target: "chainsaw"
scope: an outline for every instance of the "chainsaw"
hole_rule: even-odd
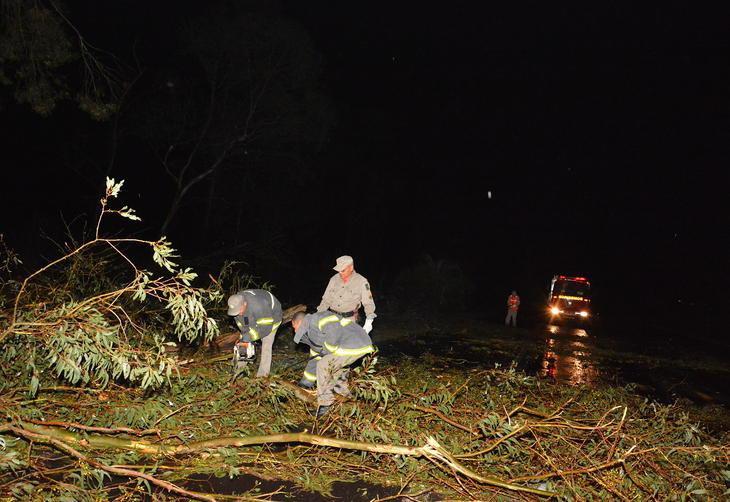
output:
[[[240,370],[248,364],[254,361],[256,353],[253,342],[246,342],[240,341],[234,345],[233,352],[233,358],[232,362],[234,371]]]

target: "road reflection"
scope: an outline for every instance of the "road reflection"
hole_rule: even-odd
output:
[[[548,325],[546,332],[545,348],[541,363],[540,376],[548,377],[575,385],[583,384],[590,385],[597,381],[599,373],[591,359],[589,347],[583,340],[589,339],[589,333],[583,329],[568,326]]]

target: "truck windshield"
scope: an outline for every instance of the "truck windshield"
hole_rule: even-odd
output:
[[[570,281],[568,282],[563,282],[558,284],[556,288],[557,294],[563,295],[581,297],[587,297],[590,292],[590,288],[588,284],[581,282],[574,282]]]

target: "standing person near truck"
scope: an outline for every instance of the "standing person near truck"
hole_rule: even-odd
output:
[[[336,265],[332,268],[338,273],[331,277],[324,293],[320,304],[317,308],[317,312],[322,312],[328,310],[344,318],[357,321],[360,307],[364,308],[366,318],[363,328],[368,335],[372,329],[372,325],[375,318],[375,305],[368,280],[354,270],[354,262],[352,257],[347,255],[337,258]]]
[[[234,355],[238,366],[252,360],[255,355],[253,342],[261,341],[261,353],[259,365],[256,377],[267,377],[270,373],[273,345],[276,332],[282,321],[282,308],[280,302],[271,292],[261,289],[247,289],[230,296],[228,300],[228,315],[234,317],[237,326],[241,333],[240,340],[234,348]]]
[[[507,300],[507,315],[505,319],[505,325],[509,326],[511,321],[513,327],[516,327],[516,323],[517,315],[519,309],[520,303],[520,298],[516,291],[512,291]]]

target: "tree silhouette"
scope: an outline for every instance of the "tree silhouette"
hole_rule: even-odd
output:
[[[172,196],[161,227],[162,233],[166,233],[190,193],[204,182],[208,182],[208,220],[218,181],[225,168],[231,176],[228,181],[237,185],[240,193],[254,194],[257,170],[263,172],[272,166],[264,160],[285,156],[295,157],[303,150],[317,147],[327,136],[327,103],[318,92],[319,58],[305,32],[293,22],[261,14],[232,10],[219,11],[189,24],[180,31],[184,48],[169,67],[157,76],[157,91],[146,100],[138,112],[140,133],[150,144],[171,184]]]

